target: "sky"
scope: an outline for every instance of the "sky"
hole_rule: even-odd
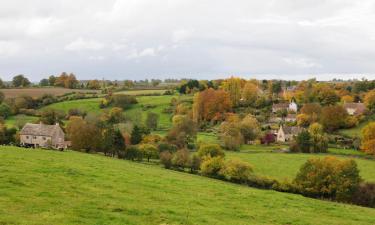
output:
[[[7,80],[18,74],[25,74],[31,81],[37,81],[52,74],[57,75],[64,71],[74,73],[80,79],[123,79],[180,78],[214,79],[232,76],[262,79],[306,79],[315,77],[319,80],[359,78],[375,79],[375,0],[234,0],[61,0],[0,0],[0,78]]]

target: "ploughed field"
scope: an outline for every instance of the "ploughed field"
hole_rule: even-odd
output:
[[[44,150],[35,150],[0,146],[0,224],[186,224],[345,224],[375,224],[375,209],[361,207],[307,198],[297,195],[265,190],[260,190],[195,175],[164,169],[158,166],[115,159],[102,156],[69,151],[63,152]]]

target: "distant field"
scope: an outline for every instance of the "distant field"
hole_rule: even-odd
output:
[[[214,224],[218,225],[239,224],[260,224],[349,225],[375,225],[375,209],[325,201],[303,197],[299,195],[256,189],[199,176],[160,168],[159,166],[149,165],[71,151],[65,152],[42,150],[34,150],[0,146],[0,224],[30,224],[37,225],[52,224],[56,225],[75,224],[186,224]]]
[[[181,96],[183,97],[167,95],[163,95],[161,96],[137,96],[138,104],[133,105],[130,109],[125,110],[124,115],[132,121],[144,122],[146,118],[148,112],[154,112],[160,115],[159,122],[159,128],[163,129],[170,128],[171,124],[171,114],[165,113],[162,111],[169,106],[170,102],[173,97],[178,99],[181,98],[185,99],[192,98],[189,96]],[[67,101],[57,103],[44,107],[47,108],[51,108],[68,112],[69,109],[73,108],[77,108],[85,111],[89,113],[98,113],[103,112],[104,109],[100,109],[99,106],[101,98],[95,98],[93,99],[87,99]]]
[[[20,124],[22,125],[23,124],[28,122],[33,123],[35,123],[38,119],[39,118],[34,116],[20,115],[14,115],[16,116],[11,116],[5,120],[5,125],[8,127],[15,127]]]
[[[301,166],[304,163],[310,158],[317,157],[324,157],[331,154],[306,154],[278,153],[272,152],[272,148],[265,148],[261,146],[248,146],[249,149],[238,152],[234,152],[226,151],[227,156],[230,158],[238,158],[246,161],[253,165],[255,173],[273,178],[280,180],[289,179],[289,180],[293,179]],[[365,180],[375,182],[375,160],[366,159],[358,158],[354,158],[357,163],[360,170],[360,174]],[[339,150],[335,149],[332,153],[334,154],[338,154],[338,151],[348,151],[346,150]],[[334,155],[337,157],[344,158],[342,159],[349,158],[342,155]],[[246,149],[245,145],[242,149]]]
[[[99,106],[101,99],[102,98],[93,98],[89,99],[83,99],[67,101],[60,102],[49,105],[41,109],[50,108],[58,110],[61,110],[67,113],[70,109],[74,108],[83,110],[89,113],[98,113],[102,111],[104,109],[100,109]]]
[[[78,92],[82,92],[86,93],[88,92],[93,93],[97,93],[101,92],[96,90],[78,89],[70,89],[54,87],[50,87],[52,88],[22,88],[4,89],[0,89],[0,91],[4,93],[6,99],[7,98],[13,98],[19,96],[25,95],[33,97],[40,97],[44,95],[45,94],[50,94],[55,96],[59,96],[67,93]]]
[[[159,90],[129,90],[117,92],[113,93],[115,94],[119,94],[134,95],[147,95],[158,94],[162,94],[167,90],[163,90],[157,89]]]

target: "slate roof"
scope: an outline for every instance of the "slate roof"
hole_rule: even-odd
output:
[[[44,136],[52,136],[53,134],[59,126],[58,124],[54,125],[50,125],[42,124],[43,123],[38,124],[26,123],[25,125],[20,132],[21,135],[25,135]]]

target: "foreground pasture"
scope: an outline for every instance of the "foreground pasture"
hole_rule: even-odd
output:
[[[256,189],[189,174],[163,169],[158,166],[136,163],[99,156],[69,151],[65,152],[23,149],[14,147],[0,147],[0,224],[341,224],[375,224],[375,209],[366,208],[307,198],[296,195]]]

